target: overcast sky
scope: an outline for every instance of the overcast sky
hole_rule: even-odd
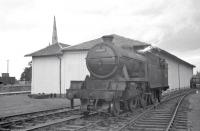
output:
[[[58,35],[58,41],[67,44],[73,45],[100,37],[103,35],[112,34],[116,34],[149,43],[155,46],[157,46],[179,57],[180,58],[197,66],[196,69],[200,70],[200,0],[0,0],[0,73],[6,72],[6,61],[8,58],[10,64],[9,69],[10,75],[20,78],[20,74],[31,59],[30,57],[24,57],[24,55],[45,47],[51,42],[52,31],[53,27],[53,17],[55,14],[56,18]]]

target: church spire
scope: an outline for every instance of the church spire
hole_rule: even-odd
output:
[[[54,17],[53,29],[52,40],[52,44],[54,44],[58,43],[57,31],[56,24],[56,19],[54,15]]]

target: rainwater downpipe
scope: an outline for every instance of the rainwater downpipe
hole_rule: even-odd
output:
[[[60,55],[57,55],[57,57],[59,60],[59,86],[60,96],[61,98],[61,60],[62,60]]]
[[[179,91],[180,89],[180,66],[178,62],[178,75],[179,87]]]

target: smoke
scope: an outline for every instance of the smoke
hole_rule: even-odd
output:
[[[146,47],[146,48],[138,50],[137,52],[141,53],[152,52],[153,50],[157,50],[160,51],[160,48],[159,48],[155,46],[150,45]]]

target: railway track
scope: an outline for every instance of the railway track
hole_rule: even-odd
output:
[[[191,93],[195,91],[193,90],[181,96],[174,99],[169,100],[156,106],[156,108],[153,108],[144,112],[137,117],[133,119],[129,122],[117,130],[120,131],[133,131],[131,130],[138,131],[168,131],[175,130],[175,131],[179,130],[181,131],[188,130],[187,123],[187,119],[186,114],[188,110],[185,110],[187,107],[181,104],[186,96]],[[181,111],[183,111],[184,109],[184,112]]]
[[[4,131],[11,130],[16,130],[23,129],[27,127],[36,125],[40,123],[44,123],[46,122],[55,120],[55,119],[67,117],[74,114],[79,114],[79,110],[77,106],[75,109],[70,109],[66,107],[62,107],[64,108],[52,109],[46,110],[33,112],[21,114],[18,114],[10,116],[1,117],[0,120],[0,130],[6,130]]]
[[[94,113],[91,115],[87,117],[81,116],[83,115],[73,116],[66,119],[55,121],[51,123],[42,124],[38,126],[32,127],[28,129],[25,130],[28,131],[36,131],[34,130],[41,131],[86,131],[100,131],[104,130],[105,131],[110,130],[108,131],[124,130],[124,127],[126,130],[126,127],[127,123],[131,123],[135,120],[140,118],[144,114],[150,110],[155,108],[155,105],[151,105],[145,108],[148,108],[146,109],[138,109],[131,113],[130,112],[124,113],[123,113],[118,117],[110,117],[110,116],[105,114],[103,115],[98,115],[98,113]],[[178,99],[180,94],[176,93],[172,96],[172,95],[167,99],[166,97],[164,101],[173,101],[169,99],[175,99],[175,101]],[[189,92],[186,90],[181,93]],[[161,118],[166,116],[164,115]],[[162,113],[162,112],[163,111],[159,112]],[[153,113],[156,114],[156,112]],[[159,105],[161,104],[156,104]]]
[[[103,112],[103,111],[99,113],[100,112],[94,112],[87,117],[86,117],[82,115],[75,115],[68,118],[63,119],[48,123],[38,125],[24,130],[25,131],[66,131],[90,131],[99,130],[97,131],[104,130],[111,130],[115,131],[122,123],[126,122],[136,115],[136,114],[141,113],[141,109],[137,109],[134,113],[124,113],[118,117],[112,117],[109,115]]]
[[[149,115],[144,114],[150,110],[152,110],[151,114],[160,114],[159,118],[170,117],[166,114],[165,110],[159,109],[163,106],[158,106],[154,109],[156,105],[151,105],[147,107],[146,108],[146,109],[141,108],[136,110],[134,112],[120,113],[122,114],[118,117],[112,117],[107,114],[103,113],[104,114],[95,112],[86,117],[80,114],[80,110],[76,109],[75,110],[65,109],[50,111],[49,112],[45,111],[37,114],[36,116],[33,112],[33,114],[25,115],[12,116],[2,119],[1,118],[0,125],[1,129],[6,131],[9,130],[16,130],[33,131],[37,130],[38,131],[55,131],[53,130],[62,131],[76,131],[80,130],[83,131],[87,130],[91,131],[98,130],[96,131],[103,130],[115,131],[118,130],[127,130],[130,125],[131,125],[137,121],[143,116],[147,116]],[[175,93],[172,95],[168,95],[168,99],[172,99],[173,97],[177,97],[181,94],[179,93]],[[189,91],[187,90],[183,91],[182,92],[182,93],[187,92]],[[167,101],[167,97],[165,97],[165,101]],[[177,103],[175,102],[171,102],[173,107],[173,103]],[[175,101],[178,99],[174,100]],[[155,111],[154,113],[152,112]]]
[[[17,91],[15,92],[0,92],[0,96],[10,95],[14,95],[25,94],[30,94],[32,92],[30,91]]]
[[[167,127],[166,131],[172,131],[170,130],[179,131],[188,131],[190,125],[188,125],[187,117],[187,113],[190,109],[189,108],[189,102],[188,100],[184,100],[185,96],[184,96],[180,99],[179,103],[178,103],[176,108],[170,121]]]

